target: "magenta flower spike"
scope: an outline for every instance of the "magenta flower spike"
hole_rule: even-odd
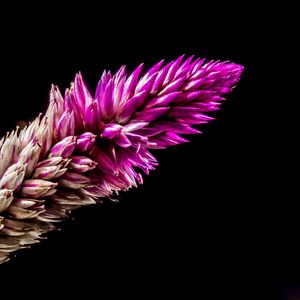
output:
[[[181,57],[164,65],[162,60],[144,73],[142,63],[127,77],[124,65],[113,75],[109,72],[104,71],[94,94],[88,90],[80,73],[76,75],[75,79],[63,97],[56,85],[51,88],[49,106],[44,116],[40,115],[24,129],[13,131],[0,141],[0,264],[10,259],[10,253],[39,241],[41,235],[55,228],[54,222],[59,222],[69,215],[70,211],[81,206],[97,203],[104,197],[112,198],[117,193],[137,186],[143,182],[143,173],[148,175],[150,170],[154,170],[158,164],[150,149],[162,149],[188,141],[186,135],[200,133],[193,125],[204,124],[214,119],[206,113],[218,110],[225,94],[231,91],[238,81],[243,70],[243,66],[230,62],[208,61]]]

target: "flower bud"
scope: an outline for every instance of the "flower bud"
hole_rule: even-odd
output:
[[[79,173],[81,173],[89,171],[95,168],[97,164],[97,163],[90,159],[90,158],[83,156],[72,156],[70,157],[71,161],[69,164],[70,169],[71,169]]]
[[[34,138],[22,151],[21,151],[19,160],[27,164],[25,176],[29,176],[37,163],[38,162],[41,150],[41,148],[38,144]]]
[[[60,178],[59,183],[62,186],[67,187],[73,189],[78,189],[83,188],[88,184],[90,183],[90,178],[81,174],[69,171],[68,171]]]
[[[85,152],[90,150],[94,144],[96,139],[96,135],[93,134],[89,132],[87,132],[78,136],[76,143],[76,150],[80,151],[81,152]]]
[[[5,189],[1,189],[0,192],[0,212],[4,211],[10,205],[13,200],[14,199],[12,190]],[[1,222],[0,224],[1,226]]]
[[[46,159],[40,162],[36,165],[36,168],[52,166],[57,166],[58,164],[62,164],[68,161],[68,159],[64,159],[61,157],[52,157],[47,159]]]
[[[67,168],[61,168],[61,166],[47,166],[49,167],[44,167],[36,168],[32,176],[32,178],[37,179],[51,180],[52,179],[57,178],[63,175],[67,170]]]
[[[49,157],[55,157],[59,156],[65,158],[69,157],[73,152],[75,148],[76,141],[76,137],[74,136],[70,136],[65,138],[54,146],[50,151]]]
[[[21,195],[21,196],[26,197],[38,198],[44,196],[46,196],[57,191],[53,188],[58,185],[57,184],[49,181],[37,179],[32,179],[34,180],[25,180],[22,187],[20,191]]]

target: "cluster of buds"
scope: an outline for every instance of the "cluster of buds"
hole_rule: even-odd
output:
[[[49,106],[44,116],[40,115],[24,129],[13,131],[0,141],[0,263],[8,260],[11,253],[28,245],[38,242],[42,234],[55,228],[54,223],[62,220],[67,217],[70,211],[84,205],[96,204],[99,199],[126,190],[143,182],[142,173],[148,174],[150,170],[154,170],[158,164],[150,149],[160,149],[186,142],[185,135],[201,132],[191,126],[206,123],[213,119],[205,113],[217,110],[225,94],[232,90],[243,70],[242,66],[230,62],[208,61],[182,56],[164,65],[162,60],[141,75],[142,65],[138,66],[128,77],[125,72],[125,67],[121,67],[114,76],[105,70],[98,84],[94,96],[88,91],[81,74],[77,74],[74,81],[63,97],[56,86],[52,86]]]

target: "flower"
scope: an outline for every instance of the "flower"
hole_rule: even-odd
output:
[[[88,90],[80,73],[76,75],[74,81],[63,97],[56,85],[51,88],[49,106],[44,116],[40,115],[24,129],[13,131],[0,141],[0,263],[9,260],[9,254],[27,245],[37,242],[41,235],[55,228],[52,222],[57,222],[68,216],[68,212],[83,205],[94,204],[104,197],[112,197],[113,193],[126,190],[143,182],[142,173],[147,174],[159,164],[150,150],[164,148],[186,142],[186,135],[200,133],[193,125],[205,124],[213,119],[206,113],[218,110],[225,94],[231,91],[239,79],[243,69],[240,65],[230,62],[208,61],[182,56],[164,65],[162,60],[142,74],[143,64],[139,65],[128,77],[123,66],[113,75],[109,72],[104,71],[94,94]]]

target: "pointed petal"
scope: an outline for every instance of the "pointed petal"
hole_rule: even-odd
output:
[[[93,100],[87,107],[84,116],[84,120],[85,128],[89,131],[96,133],[98,133],[99,129],[99,119],[98,108],[98,104],[96,100]]]
[[[176,59],[174,63],[173,63],[169,69],[163,84],[164,87],[171,83],[178,68],[184,56],[185,55],[182,55]]]
[[[101,133],[101,136],[108,139],[112,139],[121,133],[122,129],[122,126],[118,124],[107,124]]]
[[[144,110],[149,108],[156,107],[166,106],[170,104],[172,102],[176,100],[176,98],[180,97],[181,92],[173,92],[168,94],[154,98],[146,102],[146,104]]]
[[[143,66],[143,64],[140,64],[132,73],[129,77],[125,83],[125,85],[123,97],[122,101],[125,101],[133,96],[135,91],[136,86],[139,75]]]
[[[108,120],[112,117],[113,113],[114,104],[113,93],[113,88],[114,88],[112,79],[110,79],[105,87],[105,88],[102,99],[98,100],[99,102],[100,108],[100,112],[101,118]]]
[[[133,122],[124,126],[123,128],[123,132],[132,132],[142,128],[148,125],[148,122],[144,122],[145,121],[141,122]]]
[[[148,123],[156,119],[166,112],[169,108],[170,107],[157,107],[159,108],[154,108],[145,110],[140,112],[135,113],[133,116],[133,120],[143,121]]]
[[[121,110],[120,114],[115,118],[121,123],[126,123],[130,118],[134,111],[135,111],[144,103],[147,93],[146,95],[146,91],[136,94],[135,96],[128,100],[126,102]]]
[[[74,85],[74,92],[76,103],[82,112],[86,111],[85,110],[85,108],[92,100],[92,99],[91,95],[86,86],[83,80],[81,73],[80,73],[75,76]]]
[[[124,133],[122,133],[116,137],[115,140],[116,144],[123,148],[126,148],[132,145],[132,144],[128,138]]]

